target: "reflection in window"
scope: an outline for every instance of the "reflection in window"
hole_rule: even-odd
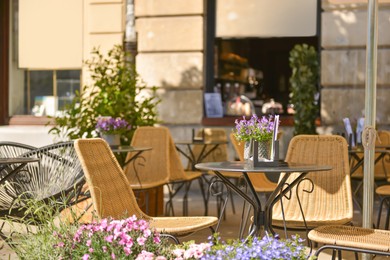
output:
[[[27,98],[27,110],[32,114],[38,116],[42,116],[46,115],[53,116],[61,114],[67,104],[71,103],[75,95],[76,90],[80,90],[80,84],[81,70],[53,70],[31,70],[26,72],[27,74],[26,78]]]

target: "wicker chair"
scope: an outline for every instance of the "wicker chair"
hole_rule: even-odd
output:
[[[169,142],[168,144],[169,164],[169,181],[168,185],[169,191],[169,199],[166,204],[166,214],[170,214],[174,215],[173,200],[172,200],[178,193],[184,187],[183,204],[183,215],[188,215],[188,193],[193,180],[198,180],[201,190],[203,198],[205,198],[205,193],[203,189],[202,173],[198,171],[185,171],[171,134],[167,130]]]
[[[376,183],[386,182],[390,177],[390,162],[389,157],[387,154],[386,156],[382,158],[379,162],[375,164],[374,173],[375,173],[374,178]],[[377,132],[376,146],[386,146],[390,145],[390,131],[381,130]],[[359,185],[357,187],[355,192],[357,193],[360,189],[362,184],[363,176],[363,167],[359,167],[351,176],[351,179],[357,181]],[[351,162],[351,168],[356,164],[356,160],[352,158],[350,164]],[[379,154],[379,153],[375,153],[375,161]]]
[[[25,144],[20,143],[16,142],[9,142],[5,141],[7,142],[0,142],[0,157],[7,158],[5,157],[9,157],[10,158],[19,156],[24,153],[32,150],[36,149],[36,147]]]
[[[192,151],[194,158],[198,158],[202,154],[209,154],[203,158],[202,158],[201,162],[209,162],[228,161],[227,144],[220,144],[216,149],[211,152],[210,151],[214,147],[209,146],[204,147],[203,145],[193,145]],[[199,130],[196,134],[197,137],[203,137],[205,141],[227,141],[227,137],[226,132],[223,128],[204,128]],[[192,169],[192,165],[193,164],[189,163],[188,168],[190,170]]]
[[[314,229],[309,232],[308,237],[310,240],[318,243],[325,244],[316,251],[315,255],[318,256],[323,250],[328,249],[339,252],[338,259],[342,259],[341,253],[343,250],[348,251],[352,251],[356,253],[366,253],[370,254],[390,256],[390,231],[386,230],[362,228],[362,227],[345,226],[341,225],[325,225]]]
[[[215,195],[217,202],[217,215],[220,216],[225,213],[224,209],[226,206],[227,200],[223,200],[223,194],[221,185],[216,185],[219,183],[214,181],[218,179],[212,170],[202,175],[205,184],[208,185],[210,192],[205,193],[204,201],[205,207],[205,215],[208,215],[208,203],[210,198],[210,194]],[[205,155],[206,153],[207,156],[202,157],[201,162],[210,162],[227,161],[228,159],[227,144],[220,144],[215,148],[209,145],[193,145],[192,149],[192,153],[194,158],[199,158],[201,154]],[[227,142],[227,135],[225,129],[221,128],[201,128],[196,134],[197,138],[202,137],[206,141],[218,141]],[[242,175],[238,173],[226,172],[225,171],[224,175],[229,178],[237,179]],[[235,215],[235,210],[233,198],[232,193],[228,190],[229,198],[230,196],[233,212]],[[190,161],[187,169],[192,170],[192,164]],[[212,152],[211,149],[215,149]],[[210,178],[208,177],[213,176]]]
[[[18,151],[12,155],[24,157],[40,158],[39,163],[31,163],[26,165],[23,170],[17,171],[9,174],[0,180],[0,217],[12,217],[16,220],[21,217],[24,217],[27,209],[24,201],[31,199],[48,203],[59,202],[57,205],[60,209],[78,202],[86,198],[82,193],[81,189],[84,183],[84,175],[72,141],[66,142],[58,143],[34,149],[28,146],[16,145],[17,149],[12,151]],[[7,146],[8,151],[11,147],[9,144],[1,146],[3,147]],[[23,148],[27,151],[22,152]],[[16,150],[22,147],[22,150]]]
[[[169,139],[168,137],[169,133],[167,128],[161,127],[139,127],[135,132],[131,142],[131,146],[143,146],[152,147],[152,150],[144,152],[143,154],[135,159],[133,163],[126,165],[123,169],[126,176],[129,180],[131,187],[135,193],[140,192],[145,192],[146,196],[146,213],[149,214],[148,195],[154,191],[156,196],[156,201],[158,200],[157,195],[160,193],[156,192],[157,188],[168,184],[169,178],[169,156],[168,149]],[[126,160],[129,160],[133,155],[129,153],[127,156]],[[157,202],[155,211],[157,214]]]
[[[279,200],[273,207],[273,226],[297,229],[311,229],[322,225],[337,224],[345,225],[351,222],[353,217],[353,205],[349,171],[348,146],[346,141],[342,136],[328,135],[299,135],[292,138],[289,144],[286,159],[287,162],[296,162],[312,164],[327,165],[332,166],[332,170],[326,172],[316,173],[309,173],[302,182],[292,189],[291,196],[282,198],[282,204]],[[286,183],[289,183],[290,178],[294,178],[294,176],[290,176]]]
[[[377,218],[376,228],[380,228],[381,221],[382,211],[385,207],[386,211],[386,217],[384,227],[384,229],[388,230],[389,229],[390,211],[390,185],[384,185],[376,188],[375,193],[380,196],[380,201],[378,213]]]
[[[138,205],[134,194],[128,179],[121,168],[107,143],[104,140],[97,138],[91,139],[82,139],[76,140],[75,145],[76,149],[85,173],[86,179],[91,191],[91,195],[96,213],[99,218],[113,217],[118,219],[128,215],[134,215],[140,218],[150,221],[150,225],[158,231],[178,237],[187,235],[205,228],[210,228],[217,223],[217,218],[213,217],[151,217],[141,211]]]
[[[0,142],[0,158],[11,158],[20,156],[22,154],[32,150],[36,149],[36,147],[20,143],[14,142]],[[6,167],[2,168],[0,168],[0,179],[4,177],[3,176],[7,175],[10,169],[6,169]]]

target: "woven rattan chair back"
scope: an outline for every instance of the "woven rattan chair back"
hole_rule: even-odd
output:
[[[332,166],[332,170],[324,172],[317,172],[309,173],[306,177],[312,181],[303,180],[293,191],[290,199],[283,198],[283,205],[287,227],[305,227],[296,194],[297,194],[301,202],[307,225],[310,228],[327,224],[345,224],[351,222],[353,215],[353,208],[351,187],[349,171],[348,150],[348,146],[346,141],[342,136],[328,135],[300,135],[292,138],[289,144],[286,159],[287,162],[296,162],[309,164],[326,165]],[[273,224],[279,226],[283,226],[283,219],[281,205],[279,201],[273,208]],[[291,182],[294,174],[287,179],[287,183]],[[305,191],[312,191],[311,193]]]
[[[385,155],[380,161],[375,164],[374,169],[374,174],[375,181],[384,181],[389,179],[390,181],[390,164],[389,155]],[[381,130],[377,132],[377,134],[376,145],[381,146],[390,146],[390,131],[382,130]],[[363,167],[359,167],[352,175],[352,179],[362,180],[363,178]],[[351,168],[355,163],[356,165],[356,160],[352,159],[351,164]],[[375,160],[381,154],[377,153],[375,155]]]
[[[128,216],[135,215],[139,218],[149,219],[149,217],[142,212],[137,203],[136,198],[131,188],[130,183],[119,164],[107,143],[103,140],[99,138],[93,138],[91,139],[79,139],[75,141],[75,147],[83,168],[86,180],[89,187],[95,211],[98,218],[112,217],[118,219]]]
[[[168,146],[169,160],[169,182],[174,182],[189,181],[194,179],[200,177],[201,174],[198,172],[189,171],[185,171],[184,167],[181,160],[180,156],[177,150],[171,134],[168,131],[168,136],[169,142]]]
[[[145,151],[132,162],[124,167],[124,171],[131,184],[133,189],[137,189],[157,187],[165,184],[168,182],[169,174],[169,155],[168,151],[169,141],[169,130],[165,127],[159,127],[146,126],[137,128],[131,141],[131,145],[137,147],[152,147],[151,151]],[[129,153],[126,160],[130,159],[134,155]]]
[[[210,228],[218,222],[218,219],[214,217],[151,217],[144,213],[139,207],[129,181],[107,143],[103,139],[97,138],[83,139],[76,140],[75,147],[85,173],[85,176],[90,189],[95,211],[98,218],[102,218],[111,217],[117,219],[122,219],[123,217],[135,215],[137,218],[141,218],[149,221],[152,228],[155,228],[157,232],[161,232],[175,236],[184,236],[205,228]]]
[[[69,141],[50,145],[30,150],[18,155],[18,156],[25,157],[40,158],[39,163],[29,163],[20,171],[16,171],[0,180],[0,216],[24,216],[24,199],[32,199],[40,201],[49,201],[58,200],[63,206],[66,198],[68,205],[77,203],[81,188],[84,183],[84,176],[80,162],[74,148],[73,141]]]
[[[237,156],[240,161],[244,161],[244,146],[245,148],[244,142],[240,142],[234,137],[234,133],[230,133],[229,137]]]
[[[226,131],[222,128],[203,128],[198,131],[196,135],[198,137],[203,137],[205,141],[227,141],[227,136]],[[227,144],[220,144],[214,151],[210,152],[207,156],[202,159],[202,162],[210,162],[227,161],[228,159]],[[193,145],[192,151],[195,158],[198,158],[203,149],[203,145]],[[211,145],[208,145],[202,153],[206,154],[210,151],[209,150],[213,148]],[[189,164],[189,169],[192,166]]]

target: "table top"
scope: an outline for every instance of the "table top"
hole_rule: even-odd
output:
[[[152,147],[144,147],[126,146],[110,146],[112,151],[115,152],[138,152],[152,150]]]
[[[380,146],[376,146],[374,151],[376,152],[374,153],[390,153],[390,150],[385,148],[384,146],[378,147]],[[362,148],[352,148],[354,149],[350,149],[349,152],[351,154],[357,154],[364,153],[365,150]]]
[[[21,157],[17,157],[15,158],[0,158],[0,164],[8,165],[10,164],[27,163],[33,162],[37,162],[41,159],[37,158]]]
[[[220,171],[237,172],[265,172],[270,173],[293,172],[307,172],[324,171],[331,170],[333,167],[326,165],[317,165],[298,163],[294,163],[280,162],[280,165],[276,166],[270,166],[252,167],[248,166],[246,162],[237,161],[227,161],[225,162],[214,162],[200,163],[195,165],[196,168],[202,170]]]
[[[196,140],[183,140],[175,141],[175,144],[178,145],[190,145],[192,144],[197,145],[195,144],[204,145],[215,145],[228,144],[228,141],[218,140],[200,140],[194,139]]]

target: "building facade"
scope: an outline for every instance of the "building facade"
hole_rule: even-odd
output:
[[[137,34],[137,48],[136,65],[141,78],[150,86],[158,86],[162,101],[158,108],[160,118],[172,131],[176,138],[190,137],[193,128],[208,127],[222,127],[229,131],[240,113],[218,118],[207,118],[204,108],[204,94],[210,92],[221,93],[226,115],[226,106],[234,96],[244,94],[252,99],[255,112],[272,98],[283,105],[284,115],[282,120],[285,144],[292,136],[291,116],[288,112],[288,50],[296,43],[307,43],[315,46],[321,58],[319,133],[329,133],[339,131],[344,117],[349,117],[353,123],[364,114],[365,52],[367,24],[367,2],[362,0],[304,0],[296,1],[282,0],[269,2],[264,0],[134,0],[135,27]],[[38,125],[45,121],[45,114],[56,113],[80,86],[88,83],[88,73],[85,69],[83,62],[88,59],[94,46],[106,52],[116,44],[123,44],[130,0],[8,0],[1,3],[1,29],[2,41],[0,46],[2,55],[0,66],[2,74],[0,82],[1,104],[1,121],[0,138],[4,140],[15,134],[7,125]],[[390,96],[390,34],[388,30],[390,23],[390,0],[383,0],[379,2],[378,27],[378,93],[377,122],[378,128],[388,128],[390,124],[390,107],[386,101]],[[49,78],[50,85],[43,87],[42,74]],[[260,83],[256,86],[249,82],[251,74]],[[233,61],[235,67],[229,68],[226,64]],[[46,129],[37,133],[47,133]]]

